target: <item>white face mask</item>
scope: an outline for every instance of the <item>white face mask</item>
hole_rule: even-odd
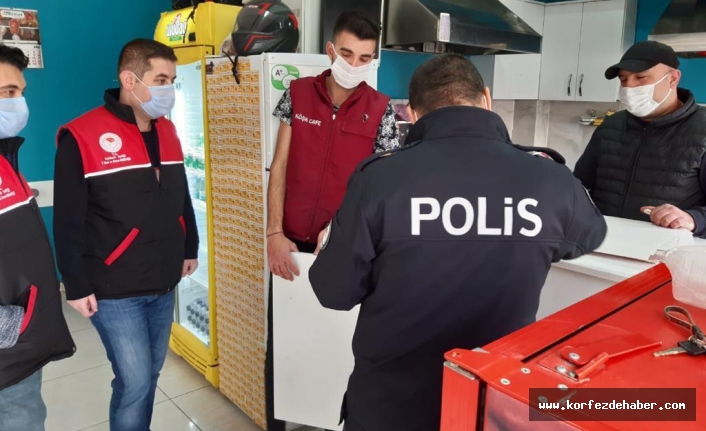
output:
[[[332,48],[337,58],[333,63],[331,69],[332,75],[336,82],[342,87],[346,89],[352,89],[358,87],[361,83],[367,79],[371,64],[355,67],[351,66],[347,61],[336,52],[335,48]]]
[[[149,86],[146,84],[135,75],[135,77],[139,82],[148,87],[151,97],[150,101],[143,102],[135,95],[134,90],[132,93],[136,99],[140,102],[142,108],[152,119],[156,119],[165,116],[171,112],[175,104],[175,88],[174,84],[169,84],[158,86]]]
[[[24,128],[28,121],[29,111],[24,97],[15,98],[0,99],[0,139],[16,137]]]
[[[655,83],[633,88],[621,87],[619,93],[619,100],[629,112],[637,117],[646,117],[655,111],[671,94],[672,87],[663,100],[659,102],[655,101],[653,97],[656,85],[660,83],[670,75],[668,74]]]

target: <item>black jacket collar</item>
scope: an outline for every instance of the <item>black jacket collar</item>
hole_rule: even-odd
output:
[[[12,138],[0,139],[0,156],[5,157],[9,162],[17,174],[19,172],[19,168],[18,157],[20,146],[24,143],[24,138],[18,137],[14,137]]]
[[[439,109],[425,115],[412,126],[406,141],[410,143],[461,136],[473,136],[482,137],[492,140],[501,141],[511,145],[511,141],[506,126],[500,117],[493,112],[480,108],[465,106],[454,106]]]
[[[106,90],[104,95],[105,107],[107,110],[121,120],[136,125],[137,123],[133,108],[120,102],[119,100],[120,94],[120,89],[110,89]],[[153,125],[156,120],[152,120]]]

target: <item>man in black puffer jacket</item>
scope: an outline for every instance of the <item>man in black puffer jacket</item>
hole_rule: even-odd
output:
[[[26,126],[29,112],[23,96],[25,85],[23,70],[28,66],[28,59],[20,49],[0,44],[0,430],[43,431],[47,411],[41,396],[42,368],[49,362],[71,356],[76,350],[62,313],[60,290],[50,244],[40,212],[31,190],[18,170],[18,151],[24,140],[16,135]]]
[[[681,76],[678,59],[672,48],[657,42],[639,42],[628,50],[618,64],[609,68],[605,75],[608,80],[620,77],[621,85],[619,98],[627,110],[608,117],[596,131],[575,168],[574,174],[590,192],[596,204],[604,215],[646,221],[651,220],[654,224],[670,228],[685,228],[699,237],[706,237],[706,130],[706,108],[700,107],[691,92],[678,87]]]

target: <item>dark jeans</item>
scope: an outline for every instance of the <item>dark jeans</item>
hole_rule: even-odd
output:
[[[47,414],[47,410],[42,398],[41,392],[42,380],[42,371],[40,370],[31,376],[16,384],[0,391],[0,429],[5,430],[40,431],[45,431],[45,422]]]
[[[276,275],[270,274],[267,315],[268,323],[267,351],[265,369],[266,391],[266,401],[267,431],[285,431],[285,422],[274,419],[274,381],[273,348],[273,279]],[[299,251],[305,253],[313,253],[316,248],[316,244],[303,243],[294,241]],[[308,274],[300,274],[300,276],[308,277]]]
[[[110,407],[110,431],[149,431],[158,379],[167,354],[175,303],[175,291],[166,294],[113,300],[98,300],[98,311],[91,319],[99,334],[104,345],[115,376],[112,385],[113,391]]]

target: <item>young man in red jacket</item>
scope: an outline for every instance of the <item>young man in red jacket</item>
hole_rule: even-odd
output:
[[[60,291],[50,244],[42,218],[32,192],[19,171],[18,154],[23,141],[18,135],[27,123],[29,112],[23,93],[26,85],[22,74],[29,61],[20,49],[0,44],[0,430],[44,431],[47,411],[41,395],[42,369],[47,363],[73,355],[75,347],[62,312]]]
[[[158,377],[166,357],[174,310],[175,289],[181,278],[192,273],[197,268],[198,235],[184,167],[181,145],[174,124],[164,117],[171,111],[175,99],[176,57],[172,49],[154,40],[136,39],[122,49],[118,67],[120,88],[105,91],[105,104],[70,122],[59,130],[55,175],[54,233],[59,269],[63,276],[69,304],[85,317],[90,317],[104,344],[115,375],[110,411],[110,431],[147,431],[150,425]]]
[[[399,139],[394,110],[389,98],[370,87],[365,82],[375,56],[381,26],[360,12],[348,12],[341,15],[334,26],[333,41],[327,44],[326,50],[333,66],[319,76],[296,79],[283,96],[273,115],[281,120],[275,155],[271,167],[268,193],[267,256],[271,273],[289,280],[300,274],[291,257],[291,252],[315,252],[319,236],[338,208],[343,198],[348,180],[358,163],[374,153],[387,151],[399,147]],[[272,384],[268,380],[268,415],[270,430],[283,429],[283,424],[273,425],[271,396]],[[270,333],[268,347],[267,376],[271,381],[272,337]],[[268,318],[271,326],[271,305]]]

